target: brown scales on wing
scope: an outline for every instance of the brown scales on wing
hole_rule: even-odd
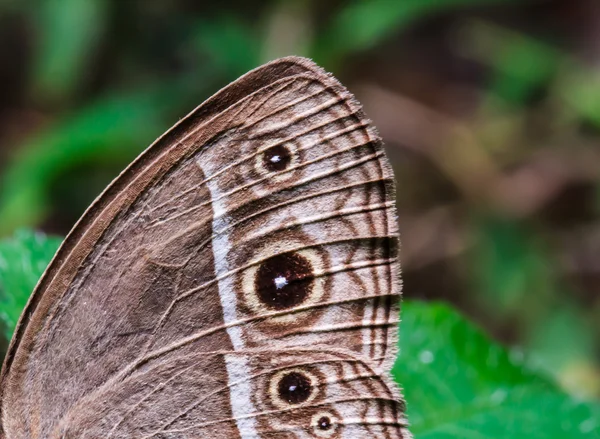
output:
[[[402,401],[387,375],[394,357],[399,289],[393,179],[377,135],[350,94],[338,82],[307,60],[289,57],[261,67],[219,92],[159,139],[106,190],[74,228],[40,282],[22,318],[5,363],[1,383],[2,432],[6,438],[135,437],[267,437],[272,438],[337,437],[343,432],[354,437],[407,438]]]

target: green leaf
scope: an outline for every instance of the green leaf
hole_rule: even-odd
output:
[[[486,22],[474,21],[465,26],[463,30],[461,44],[465,53],[469,53],[478,60],[492,66],[492,73],[487,91],[501,98],[505,103],[522,104],[538,90],[550,81],[566,58],[560,51],[540,40]]]
[[[569,69],[566,69],[559,91],[561,97],[571,110],[597,126],[600,126],[600,80],[595,69],[578,66],[573,66]]]
[[[477,244],[473,256],[473,265],[475,269],[474,291],[479,291],[485,304],[491,304],[500,318],[506,317],[509,312],[519,311],[525,305],[531,310],[537,310],[540,300],[550,301],[558,281],[557,275],[551,271],[553,264],[534,231],[517,221],[478,215],[473,217],[472,230],[477,231]]]
[[[575,400],[561,392],[550,382],[528,369],[505,349],[489,340],[483,333],[446,305],[409,302],[404,304],[400,346],[401,352],[393,371],[395,378],[404,388],[411,430],[417,439],[463,438],[468,439],[499,438],[522,439],[558,439],[599,438],[600,422],[600,405]]]
[[[474,300],[479,302],[479,308],[488,315],[487,321],[504,326],[508,320],[518,326],[521,334],[521,343],[536,360],[540,368],[552,374],[572,391],[584,395],[591,395],[597,387],[586,380],[585,374],[576,379],[574,374],[584,363],[593,367],[595,352],[593,327],[585,309],[581,309],[571,300],[572,292],[563,287],[550,251],[546,247],[540,233],[531,226],[515,220],[494,218],[477,214],[471,227],[477,237],[471,258],[474,275],[472,290],[476,296]]]
[[[315,47],[315,60],[320,64],[327,66],[333,65],[345,56],[350,53],[369,49],[391,34],[405,28],[416,20],[425,15],[461,6],[515,2],[514,0],[364,0],[355,0],[347,4],[335,18],[331,25],[319,38]]]
[[[45,97],[56,98],[63,98],[79,85],[85,74],[89,72],[89,61],[102,37],[105,30],[108,3],[104,0],[43,0],[38,7],[33,8],[36,24],[38,42],[33,77],[35,91]]]
[[[233,16],[224,16],[210,21],[204,20],[197,23],[193,45],[194,49],[209,56],[214,67],[232,79],[258,66],[260,59],[260,40],[251,27],[247,25]]]
[[[61,243],[61,239],[26,230],[19,230],[10,238],[0,240],[0,318],[4,324],[5,336],[9,340],[21,313],[32,291],[40,277]]]

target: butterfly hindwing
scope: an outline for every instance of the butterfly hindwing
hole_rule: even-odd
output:
[[[394,354],[399,290],[393,178],[379,139],[350,94],[335,80],[306,59],[287,58],[259,68],[217,94],[154,144],[105,192],[70,235],[40,283],[24,316],[2,374],[2,426],[5,438],[136,437],[221,437],[258,438],[365,437],[408,438],[399,397],[387,377]]]

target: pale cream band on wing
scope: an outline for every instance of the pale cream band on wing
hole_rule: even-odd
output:
[[[214,236],[212,243],[215,267],[215,275],[218,280],[218,290],[223,312],[224,325],[225,325],[235,351],[244,351],[245,343],[241,335],[242,327],[233,323],[238,322],[237,309],[237,298],[232,276],[222,276],[230,270],[227,258],[228,254],[231,250],[231,246],[228,233],[221,233]],[[231,354],[225,356],[225,360],[229,383],[240,383],[236,385],[230,386],[230,402],[233,416],[236,420],[237,426],[241,439],[258,438],[254,417],[248,415],[256,412],[251,399],[250,372],[246,357],[242,355]],[[226,229],[229,221],[225,205],[226,201],[219,188],[217,179],[211,179],[207,183],[212,202],[213,215],[212,230],[219,230]],[[206,176],[212,175],[218,170],[210,169],[210,162],[200,159],[196,161]]]

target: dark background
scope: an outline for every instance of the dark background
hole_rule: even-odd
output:
[[[0,237],[11,235],[16,228],[29,227],[64,236],[91,201],[129,162],[166,129],[218,89],[246,71],[276,57],[293,54],[309,56],[339,78],[358,97],[383,136],[397,176],[405,297],[450,302],[514,352],[530,352],[532,360],[574,395],[600,397],[600,2],[593,0],[460,0],[282,1],[2,0],[0,4]]]

